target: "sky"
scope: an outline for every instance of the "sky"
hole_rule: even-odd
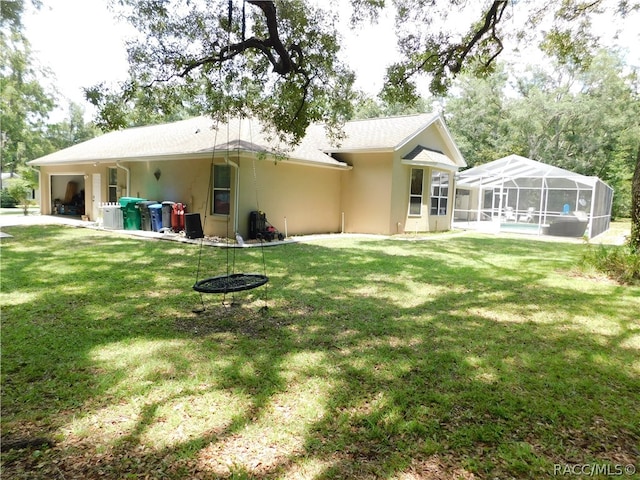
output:
[[[106,6],[107,0],[44,0],[42,10],[28,13],[24,19],[26,34],[39,64],[50,69],[56,77],[52,81],[63,97],[82,105],[90,111],[90,106],[85,103],[82,89],[103,82],[109,84],[126,79],[128,66],[124,39],[134,36],[135,30],[126,24],[117,22]],[[358,71],[358,88],[375,96],[381,90],[386,65],[392,62],[397,53],[393,36],[388,33],[393,31],[393,18],[389,15],[382,15],[378,24],[358,32],[348,32],[349,41],[345,56],[346,62]],[[57,112],[64,118],[65,112]]]
[[[103,82],[110,84],[126,79],[128,66],[125,47],[125,39],[134,36],[134,29],[126,24],[117,22],[106,6],[108,0],[44,0],[42,10],[25,14],[24,21],[27,35],[39,64],[50,69],[54,76],[48,80],[58,89],[62,97],[84,106],[90,119],[93,113],[84,100],[82,89]],[[373,96],[377,94],[382,86],[386,66],[394,61],[397,54],[393,32],[393,17],[387,13],[382,15],[377,25],[355,30],[346,30],[345,62],[355,70],[358,76],[356,87]],[[629,53],[628,62],[640,66],[640,42],[637,29],[629,27],[640,23],[639,13],[622,24],[618,22],[615,26],[622,28],[622,33],[616,42],[627,47]],[[614,25],[603,21],[597,28],[610,37],[609,31]],[[67,112],[56,112],[60,118],[52,121],[62,120]]]

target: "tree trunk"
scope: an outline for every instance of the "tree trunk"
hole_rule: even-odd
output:
[[[632,181],[632,196],[631,219],[631,233],[630,242],[631,249],[635,252],[640,252],[640,146],[638,149],[635,169]]]

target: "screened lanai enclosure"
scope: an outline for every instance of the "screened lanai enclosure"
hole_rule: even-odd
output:
[[[516,155],[510,156],[461,172],[457,180],[453,227],[497,232],[498,231],[560,236],[593,238],[609,229],[613,196],[613,190],[598,178],[579,174]]]

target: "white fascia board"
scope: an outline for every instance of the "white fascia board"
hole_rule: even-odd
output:
[[[450,165],[437,162],[427,161],[405,160],[401,160],[401,164],[405,165],[414,166],[419,166],[435,168],[442,170],[453,172],[457,172],[459,168],[458,166]]]

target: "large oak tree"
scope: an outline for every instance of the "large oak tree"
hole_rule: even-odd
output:
[[[628,0],[519,0],[468,1],[458,0],[285,0],[111,0],[121,16],[127,19],[140,33],[140,38],[128,45],[132,79],[124,86],[125,98],[134,102],[139,96],[134,92],[141,88],[162,91],[162,109],[170,111],[187,100],[207,113],[243,109],[260,117],[280,132],[298,141],[309,122],[322,121],[333,127],[350,114],[353,74],[342,61],[340,28],[349,28],[338,22],[338,13],[351,15],[351,28],[367,28],[367,21],[375,21],[382,8],[391,7],[396,13],[395,31],[401,56],[388,70],[383,94],[391,103],[415,101],[418,97],[415,82],[422,75],[428,76],[431,92],[444,93],[456,75],[466,70],[482,76],[494,69],[495,61],[507,46],[537,44],[546,52],[564,62],[587,65],[598,42],[590,27],[601,14],[624,16],[639,5]],[[124,120],[105,91],[97,87],[89,91],[91,101],[103,107],[103,124],[110,128],[123,127]],[[376,51],[362,53],[374,57]]]

